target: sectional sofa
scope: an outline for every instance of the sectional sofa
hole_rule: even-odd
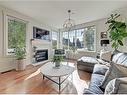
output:
[[[77,63],[77,67],[78,69],[87,71],[92,72],[91,80],[89,86],[89,87],[87,90],[85,87],[84,92],[84,94],[127,94],[127,53],[123,53],[118,51],[114,51],[112,54],[111,61],[109,62],[95,58],[92,59],[93,58],[88,57],[87,62],[82,63],[84,62],[87,57],[83,57],[78,60]],[[107,84],[105,88],[102,88],[101,86],[105,79],[106,79],[107,75],[111,75],[112,71],[114,75],[115,76],[112,76],[108,77],[110,76],[107,77],[111,79],[110,80],[108,84]],[[117,64],[117,69],[113,66],[112,68],[111,65],[113,64]],[[92,61],[91,62],[93,63],[90,63],[90,61],[91,59]],[[125,66],[123,67],[121,69],[121,66]],[[124,73],[124,76],[122,76],[123,74],[121,73]],[[113,72],[114,70],[115,72],[115,73]],[[89,62],[88,60],[89,58]],[[110,74],[109,72],[110,70]]]

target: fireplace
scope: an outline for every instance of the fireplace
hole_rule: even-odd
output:
[[[46,60],[48,60],[48,49],[44,49],[46,50],[36,50],[36,52],[34,56],[35,62],[40,62]]]

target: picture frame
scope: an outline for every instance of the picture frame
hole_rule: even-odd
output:
[[[100,34],[101,38],[102,39],[107,38],[107,32],[101,32],[101,36]]]

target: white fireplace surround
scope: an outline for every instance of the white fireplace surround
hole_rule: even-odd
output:
[[[43,50],[47,49],[48,51],[48,60],[43,61],[31,64],[35,66],[41,64],[42,64],[50,60],[50,59],[52,55],[52,42],[50,41],[42,40],[38,39],[34,39],[31,43],[31,52],[32,50],[31,55],[31,62],[33,62],[32,58],[33,59],[34,51],[33,47],[35,46],[37,51],[38,50]]]

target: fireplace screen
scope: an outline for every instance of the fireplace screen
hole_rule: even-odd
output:
[[[36,62],[40,62],[46,60],[48,60],[48,50],[47,49],[45,50],[37,50],[34,57]]]

